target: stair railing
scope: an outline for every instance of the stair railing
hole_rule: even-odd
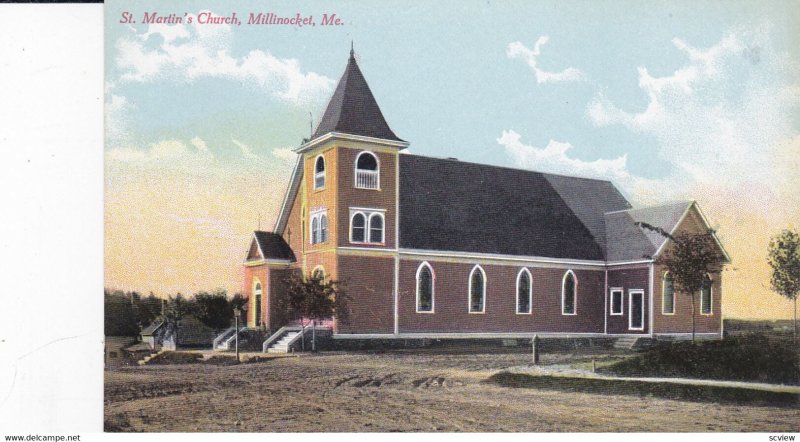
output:
[[[220,343],[224,340],[228,338],[230,333],[234,332],[235,328],[236,327],[229,327],[229,328],[225,330],[213,340],[212,347],[212,349],[216,349]]]

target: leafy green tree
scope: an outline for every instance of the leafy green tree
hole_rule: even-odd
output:
[[[692,341],[695,341],[696,329],[695,311],[696,307],[696,294],[702,289],[708,275],[718,274],[723,270],[724,258],[721,254],[712,229],[699,233],[680,233],[674,236],[660,227],[641,222],[635,224],[645,229],[656,232],[665,237],[671,242],[671,246],[655,260],[656,264],[664,266],[671,277],[676,291],[688,295],[691,299],[692,325]]]
[[[140,329],[137,323],[135,312],[130,297],[120,290],[114,290],[104,289],[104,333],[108,336],[135,336],[139,333]]]
[[[305,277],[294,275],[287,279],[288,290],[282,304],[289,318],[299,319],[304,329],[308,320],[312,320],[312,351],[316,351],[316,323],[321,320],[333,317],[345,319],[350,315],[347,306],[347,295],[339,281],[327,279],[320,273],[313,273]],[[303,348],[305,348],[305,338],[302,334]]]
[[[218,330],[227,327],[230,323],[230,319],[233,315],[233,311],[227,296],[227,292],[223,289],[217,289],[212,293],[202,292],[198,293],[193,297],[196,304],[196,315],[199,320],[210,327]]]
[[[769,244],[768,261],[772,269],[771,281],[772,289],[793,302],[794,316],[794,322],[793,338],[797,341],[797,298],[800,291],[800,234],[794,230],[786,229],[772,238]]]

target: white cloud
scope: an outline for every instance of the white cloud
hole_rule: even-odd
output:
[[[129,102],[125,96],[117,95],[111,93],[107,93],[104,110],[105,116],[105,131],[107,142],[112,143],[116,143],[127,138],[129,134],[128,123],[129,125],[129,116],[134,106]]]
[[[241,151],[243,156],[248,159],[259,159],[260,157],[254,153],[252,149],[248,146],[235,139],[231,139],[232,143],[236,145]]]
[[[311,72],[303,72],[298,61],[294,59],[281,59],[261,50],[253,50],[242,57],[231,56],[232,33],[229,25],[201,26],[195,20],[193,24],[178,24],[174,25],[150,24],[145,32],[117,40],[115,64],[123,71],[119,82],[145,82],[168,79],[174,81],[191,81],[201,78],[219,78],[252,83],[266,92],[281,100],[299,106],[315,104],[329,94],[334,82],[327,77]],[[159,36],[162,41],[154,45]]]
[[[672,178],[675,182],[690,183],[697,188],[758,188],[774,194],[786,193],[786,176],[793,176],[797,161],[777,163],[773,159],[788,145],[798,138],[798,130],[792,118],[800,101],[796,66],[792,66],[786,55],[772,51],[767,34],[757,31],[753,33],[730,34],[708,49],[697,49],[676,38],[671,42],[687,56],[687,63],[668,76],[652,77],[644,66],[639,68],[639,88],[648,96],[648,104],[642,112],[631,112],[620,109],[600,93],[586,108],[587,117],[597,126],[622,125],[633,131],[653,137],[657,144],[657,160],[669,162],[673,168]]]
[[[273,148],[272,151],[272,155],[281,160],[288,162],[292,162],[296,160],[297,154],[290,148]]]
[[[179,140],[165,140],[154,143],[145,149],[141,149],[129,147],[118,147],[111,149],[106,152],[106,158],[112,162],[123,163],[148,163],[166,165],[190,161],[195,162],[207,162],[213,159],[213,156],[202,139],[195,137],[189,142],[193,147],[192,149],[183,142]]]
[[[544,172],[610,180],[622,186],[626,192],[635,192],[642,195],[648,194],[650,189],[658,186],[656,181],[635,176],[627,169],[627,154],[611,159],[599,159],[592,161],[585,161],[568,155],[574,147],[569,143],[550,140],[546,147],[537,147],[525,144],[520,139],[520,135],[512,130],[504,130],[502,134],[496,141],[505,148],[506,153],[511,157],[518,166]]]
[[[580,70],[570,67],[565,69],[560,72],[549,72],[545,71],[539,67],[537,58],[541,53],[541,47],[549,41],[549,36],[540,36],[536,42],[532,50],[524,46],[522,42],[516,41],[509,44],[507,50],[507,56],[510,58],[520,58],[524,60],[534,72],[538,83],[574,81],[583,79],[584,75]]]

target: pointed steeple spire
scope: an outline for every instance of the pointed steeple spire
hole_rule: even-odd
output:
[[[356,61],[352,41],[350,55],[347,66],[320,121],[318,126],[311,139],[315,139],[331,132],[336,132],[370,137],[395,141],[403,141],[395,135],[385,120],[379,107]]]

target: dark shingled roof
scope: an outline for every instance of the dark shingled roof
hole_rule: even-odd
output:
[[[680,201],[662,205],[614,212],[605,214],[606,235],[608,244],[607,261],[635,260],[653,256],[667,239],[660,234],[637,226],[635,222],[643,222],[655,227],[659,227],[669,232],[675,228],[683,215],[693,203],[692,201]]]
[[[289,245],[286,242],[280,235],[271,232],[259,231],[255,231],[254,235],[264,256],[265,259],[276,259],[294,261],[296,260],[295,256]]]
[[[611,207],[614,211],[631,207],[610,182],[552,175],[529,171],[404,154],[400,156],[400,247],[404,248],[593,260],[603,260],[605,236],[604,212]]]
[[[607,249],[606,229],[604,219],[604,213],[632,207],[611,182],[602,180],[547,174],[542,174],[548,181],[590,232],[595,240],[605,253]]]
[[[387,123],[367,83],[356,62],[353,52],[352,50],[347,66],[313,136],[312,140],[331,132],[337,132],[397,141],[403,141],[394,134]]]

